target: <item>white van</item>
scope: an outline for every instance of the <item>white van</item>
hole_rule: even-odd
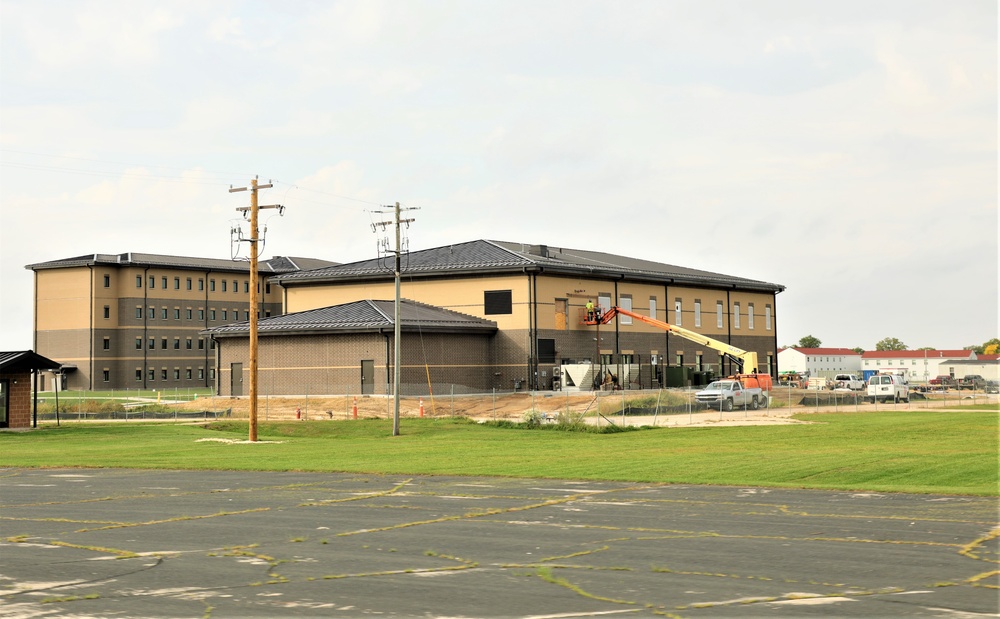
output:
[[[909,402],[909,387],[904,381],[903,377],[897,374],[878,374],[873,376],[869,379],[867,393],[868,398],[873,402],[879,400],[886,402],[890,401],[897,402],[901,401]]]

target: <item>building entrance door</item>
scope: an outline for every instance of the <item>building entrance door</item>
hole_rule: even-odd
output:
[[[243,396],[243,363],[231,363],[231,389],[230,394],[233,396]]]
[[[361,360],[361,394],[370,394],[374,393],[374,360]]]

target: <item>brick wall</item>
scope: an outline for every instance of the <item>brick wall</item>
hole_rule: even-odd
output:
[[[0,378],[8,381],[9,390],[8,397],[8,428],[31,428],[32,395],[31,384],[31,373],[25,372],[23,373],[0,373]]]

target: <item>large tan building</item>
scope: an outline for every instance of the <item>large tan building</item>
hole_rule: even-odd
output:
[[[785,289],[781,285],[599,252],[503,242],[479,240],[411,253],[403,261],[402,296],[413,301],[491,321],[498,327],[486,354],[474,361],[487,371],[490,384],[471,386],[509,389],[520,386],[536,389],[552,388],[562,366],[592,363],[598,367],[583,383],[612,370],[625,387],[649,387],[662,383],[664,367],[681,366],[695,371],[728,374],[736,369],[715,350],[626,317],[599,328],[583,323],[588,298],[605,308],[614,305],[683,327],[758,354],[762,372],[776,373],[776,295]],[[286,273],[272,279],[281,286],[285,313],[292,314],[347,304],[366,299],[385,300],[394,297],[394,277],[383,260],[373,259],[354,263]],[[360,368],[364,359],[338,359],[337,364]],[[222,364],[241,362],[235,356]],[[460,350],[442,353],[459,357]],[[435,355],[435,362],[448,363]]]
[[[61,363],[66,377],[61,388],[90,390],[138,388],[155,389],[203,387],[215,385],[215,359],[211,340],[198,334],[206,328],[249,319],[250,283],[248,262],[139,253],[94,254],[28,265],[34,273],[34,351]],[[282,293],[270,282],[276,275],[335,264],[331,262],[306,258],[277,257],[259,263],[262,317],[282,313]]]

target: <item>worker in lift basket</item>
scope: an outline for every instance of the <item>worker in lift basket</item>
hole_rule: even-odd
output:
[[[592,322],[594,319],[594,302],[589,298],[586,304],[587,318],[588,322]]]

